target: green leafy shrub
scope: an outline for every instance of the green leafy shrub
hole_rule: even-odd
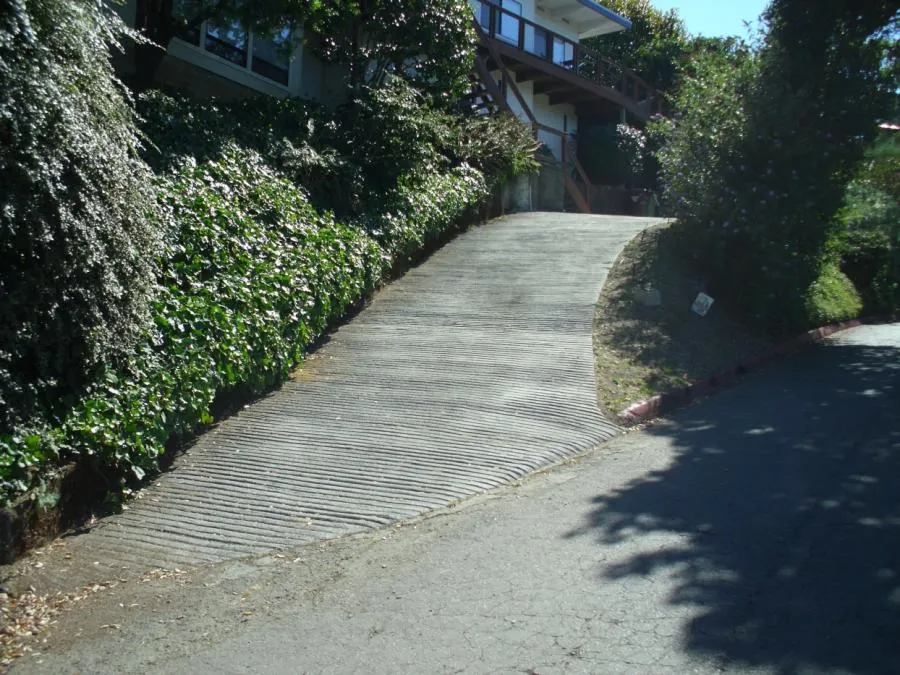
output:
[[[44,438],[4,438],[3,486],[7,493],[28,484],[30,468],[53,455],[44,448],[60,444],[65,457],[94,456],[99,465],[122,475],[130,470],[138,477],[153,469],[169,438],[208,420],[215,395],[239,388],[256,392],[280,380],[301,359],[305,349],[346,308],[373,288],[382,271],[382,250],[366,235],[313,210],[301,189],[268,168],[257,153],[225,147],[220,158],[199,165],[189,162],[173,175],[158,181],[168,236],[152,307],[154,326],[121,369],[108,369],[104,381],[74,407],[61,427]],[[24,466],[11,466],[9,460],[18,456]]]
[[[489,193],[485,177],[480,173],[465,164],[446,173],[419,176],[408,174],[402,178],[396,190],[392,191],[385,201],[385,210],[369,226],[373,234],[382,245],[387,260],[394,262],[407,258],[437,240],[459,220],[461,215],[473,210],[488,197]]]
[[[881,191],[863,180],[854,180],[848,186],[843,209],[838,213],[838,226],[830,245],[841,261],[841,268],[863,292],[868,311],[875,313],[900,309],[900,274],[897,268],[900,245],[897,232],[900,221],[900,203],[890,195]]]
[[[255,150],[268,159],[273,159],[284,140],[289,139],[297,145],[314,143],[317,137],[315,132],[322,127],[327,119],[325,111],[317,104],[295,98],[277,98],[260,94],[236,101],[198,100],[178,91],[147,90],[137,98],[137,112],[141,119],[141,129],[149,142],[143,153],[144,158],[157,173],[163,173],[178,167],[186,157],[201,163],[219,158],[232,144]]]
[[[97,178],[96,190],[132,184],[141,191],[140,232],[159,233],[143,243],[133,235],[128,255],[144,255],[134,272],[149,276],[131,299],[148,319],[134,328],[132,341],[96,360],[95,374],[54,418],[24,415],[0,432],[0,498],[9,500],[30,489],[62,463],[80,461],[125,484],[158,469],[159,458],[171,440],[209,422],[217,397],[260,391],[282,380],[324,329],[370,292],[388,270],[395,270],[440,241],[485,200],[491,187],[514,174],[535,169],[534,142],[527,128],[512,119],[469,120],[445,113],[399,80],[388,87],[359,93],[357,108],[348,107],[334,113],[300,101],[263,98],[231,103],[195,101],[181,95],[147,91],[138,102],[144,140],[140,160],[127,106],[121,123],[132,133],[122,145],[133,172]],[[48,290],[48,297],[67,297],[64,287]]]
[[[404,176],[428,174],[467,165],[481,172],[493,184],[522,173],[537,171],[536,144],[528,128],[513,117],[465,118],[439,111],[423,96],[403,80],[395,79],[382,88],[360,88],[352,102],[332,114],[320,106],[295,99],[254,98],[235,102],[208,101],[198,102],[182,94],[151,91],[140,96],[138,108],[148,142],[143,155],[155,170],[166,173],[190,156],[200,162],[220,157],[223,149],[231,143],[260,153],[270,165],[307,190],[314,205],[333,211],[342,218],[378,216]]]
[[[151,220],[154,207],[149,170],[137,159],[137,138],[127,97],[114,75],[107,56],[126,29],[102,3],[59,0],[32,2],[11,0],[0,5],[0,258],[0,432],[9,435],[14,425],[54,418],[91,382],[103,362],[130,346],[145,328],[157,243]]]
[[[599,125],[586,125],[578,130],[578,153],[579,159],[592,182],[599,185],[622,186],[653,189],[657,187],[656,168],[648,150],[648,136],[641,130],[626,124],[603,124]]]
[[[312,208],[303,190],[267,164],[258,153],[227,144],[216,159],[199,164],[190,160],[157,181],[163,216],[155,223],[167,233],[152,308],[153,326],[122,366],[107,369],[103,378],[76,404],[59,427],[28,427],[0,437],[0,490],[7,499],[24,491],[59,460],[91,459],[100,470],[132,482],[155,470],[168,440],[211,420],[210,411],[217,396],[232,391],[258,392],[280,381],[301,360],[307,348],[329,324],[373,289],[383,272],[401,256],[410,255],[454,226],[461,215],[477,206],[487,193],[483,175],[468,167],[405,178],[392,194],[395,211],[381,216],[377,239]]]
[[[534,156],[540,146],[527,126],[511,114],[504,113],[496,116],[484,116],[464,118],[458,122],[458,131],[452,134],[442,149],[450,158],[454,165],[466,164],[481,172],[492,184],[501,183],[519,175],[536,172],[540,166]]]
[[[699,273],[711,279],[710,290],[717,294],[738,295],[739,288],[766,266],[759,260],[757,251],[750,246],[758,225],[750,220],[750,213],[737,200],[737,182],[753,180],[752,172],[741,156],[740,143],[747,134],[745,100],[757,77],[758,65],[754,58],[735,62],[718,53],[702,53],[693,60],[693,75],[684,80],[675,102],[679,111],[675,119],[658,119],[650,125],[651,135],[666,139],[657,155],[661,168],[664,206],[669,214],[678,219],[681,244]],[[753,195],[760,188],[747,185]]]
[[[859,316],[863,306],[862,298],[849,278],[842,272],[836,264],[831,263],[824,265],[818,279],[812,283],[805,295],[806,313],[813,325],[821,325],[851,319]]]
[[[296,98],[278,98],[262,95],[236,101],[196,100],[183,93],[149,90],[138,98],[137,109],[142,121],[141,128],[147,140],[142,156],[155,171],[164,173],[172,170],[187,158],[200,162],[218,159],[232,144],[260,153],[269,164],[306,189],[315,205],[333,210],[346,206],[344,185],[360,182],[356,168],[347,158],[340,155],[332,142],[335,123],[322,106]]]
[[[842,268],[858,287],[865,290],[864,295],[869,312],[893,312],[900,309],[900,141],[895,134],[883,134],[867,153],[854,180],[848,185],[842,210],[838,215],[838,227],[833,240],[833,247],[842,260]]]
[[[379,210],[380,195],[393,189],[402,175],[417,171],[436,171],[449,166],[448,158],[440,153],[439,146],[446,144],[453,130],[454,117],[433,108],[419,92],[401,79],[395,77],[384,87],[361,87],[351,101],[337,111],[333,135],[330,140],[343,156],[352,157],[355,165],[359,167],[358,184],[347,188],[360,210]]]

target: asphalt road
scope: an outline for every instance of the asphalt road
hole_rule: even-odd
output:
[[[681,673],[900,673],[900,325],[858,328],[785,361],[676,415],[671,421],[607,442],[587,456],[414,524],[303,548],[283,558],[269,556],[198,569],[181,578],[122,585],[85,602],[62,617],[43,655],[22,660],[13,672],[92,673]]]

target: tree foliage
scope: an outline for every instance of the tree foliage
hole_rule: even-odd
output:
[[[150,298],[144,299],[152,320],[131,349],[106,367],[56,424],[31,418],[8,434],[0,432],[0,500],[14,498],[36,484],[60,462],[78,461],[101,471],[113,486],[133,483],[156,469],[168,442],[209,422],[219,397],[259,391],[280,380],[300,361],[309,345],[351,305],[360,302],[385,272],[402,266],[432,247],[478,211],[493,182],[534,167],[534,143],[528,129],[514,119],[465,120],[441,111],[399,79],[383,88],[360,91],[367,96],[354,127],[350,123],[352,106],[334,112],[296,99],[278,100],[267,97],[224,103],[147,91],[138,98],[146,142],[142,153],[157,175],[151,180],[160,208],[154,210],[154,226],[165,234]],[[322,206],[340,202],[340,218]]]
[[[466,89],[476,41],[472,27],[472,9],[464,0],[351,0],[341,3],[325,3],[307,19],[307,27],[322,37],[320,52],[329,61],[345,64],[349,69],[351,86],[380,83],[387,73],[409,79],[421,89],[448,103],[453,102]]]
[[[324,60],[345,65],[351,87],[380,85],[388,73],[407,79],[438,99],[450,102],[464,90],[472,61],[475,37],[471,29],[471,9],[466,0],[253,0],[180,0],[176,9],[174,0],[140,0],[138,6],[138,26],[152,43],[166,47],[179,23],[196,27],[204,20],[234,21],[251,30],[267,32],[291,26],[293,38],[288,48],[298,47],[304,31],[317,39],[310,42]],[[142,79],[148,86],[163,51],[149,47],[141,51],[139,69]]]
[[[681,222],[714,289],[744,307],[748,314],[777,328],[798,327],[815,319],[807,300],[830,260],[827,248],[846,184],[891,102],[881,69],[881,54],[876,40],[896,17],[893,2],[845,0],[813,5],[793,0],[774,0],[765,16],[769,29],[758,54],[736,58],[719,53],[700,54],[676,99],[680,115],[669,131],[669,141],[661,154],[669,205]],[[841,289],[841,284],[829,284],[828,289]]]
[[[584,43],[613,61],[633,70],[651,85],[662,91],[669,92],[676,86],[679,64],[690,50],[690,37],[682,19],[674,9],[664,12],[654,7],[649,0],[606,0],[603,4],[631,21],[633,27],[629,30],[587,39]]]
[[[854,178],[847,187],[844,204],[838,216],[838,227],[830,244],[841,258],[843,269],[863,291],[870,312],[894,312],[900,309],[900,139],[896,132],[884,132],[867,152]]]
[[[135,157],[138,144],[130,105],[110,66],[109,53],[126,29],[100,0],[87,2],[3,0],[0,4],[0,282],[0,434],[24,418],[34,419],[57,412],[85,385],[102,362],[130,344],[145,323],[157,236],[146,216],[154,209],[147,168]]]

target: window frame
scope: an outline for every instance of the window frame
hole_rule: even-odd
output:
[[[173,36],[167,51],[172,55],[237,83],[269,94],[296,95],[300,89],[302,76],[301,63],[301,47],[297,48],[292,52],[287,65],[287,85],[253,70],[254,31],[246,29],[247,37],[246,47],[247,59],[246,65],[242,65],[221,56],[206,48],[207,35],[209,20],[204,20],[197,27],[199,45],[177,35]]]
[[[498,5],[501,9],[511,13],[507,14],[502,12],[499,15],[500,20],[496,32],[496,37],[517,46],[519,41],[519,33],[521,29],[521,24],[524,17],[524,3],[520,0],[499,0]],[[508,35],[503,31],[506,25],[515,26],[513,35]],[[518,11],[511,8],[510,5],[516,5]]]

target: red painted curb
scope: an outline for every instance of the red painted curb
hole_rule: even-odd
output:
[[[756,371],[780,358],[806,345],[819,342],[836,333],[863,325],[873,325],[893,323],[900,321],[900,315],[882,317],[872,317],[835,323],[810,330],[739,362],[730,368],[683,388],[667,391],[632,405],[618,414],[619,423],[632,424],[644,423],[660,416],[663,409],[669,412],[682,407],[716,390],[732,384],[745,375]]]

